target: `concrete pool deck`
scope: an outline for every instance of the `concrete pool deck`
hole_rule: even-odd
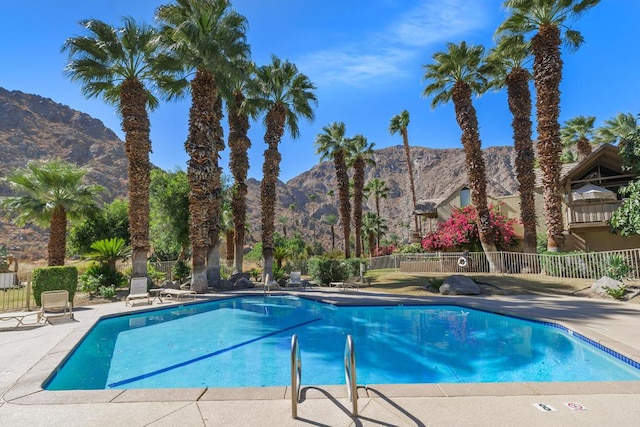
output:
[[[4,322],[0,335],[0,426],[46,425],[51,426],[101,426],[105,425],[150,426],[291,426],[299,425],[334,426],[384,425],[389,426],[506,426],[510,425],[529,426],[635,426],[640,418],[640,382],[433,384],[399,385],[374,385],[358,384],[358,418],[352,418],[346,386],[315,387],[305,385],[303,368],[302,402],[298,404],[298,419],[291,418],[290,387],[230,389],[174,389],[67,391],[46,391],[41,388],[42,383],[67,354],[101,316],[148,309],[147,304],[139,304],[132,309],[121,302],[75,308],[75,321],[60,321],[53,325],[12,328]],[[453,304],[558,323],[640,363],[640,305],[585,298],[534,295],[481,297],[441,296],[420,297],[361,292],[339,292],[335,289],[315,288],[291,293],[341,304],[411,304]],[[200,295],[198,299],[227,297],[251,292],[243,292]]]

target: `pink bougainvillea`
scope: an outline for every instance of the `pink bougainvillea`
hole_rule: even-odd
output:
[[[375,249],[374,256],[381,256],[390,255],[394,252],[395,252],[397,248],[394,244],[392,244],[388,246],[377,246]]]
[[[438,224],[436,231],[430,232],[425,235],[422,240],[422,247],[427,251],[437,251],[449,249],[456,249],[481,250],[477,225],[478,219],[477,211],[474,206],[470,205],[460,209],[454,209],[450,218],[443,222]],[[515,244],[515,233],[513,227],[517,220],[508,218],[501,214],[498,209],[490,205],[490,223],[494,232],[494,241],[498,250],[504,250]]]

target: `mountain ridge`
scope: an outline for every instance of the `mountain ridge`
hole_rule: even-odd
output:
[[[99,120],[47,98],[18,91],[9,91],[0,87],[0,149],[4,161],[0,163],[0,178],[32,161],[58,158],[88,168],[87,181],[93,184],[99,184],[110,190],[101,197],[104,202],[127,196],[127,162],[123,142]],[[330,250],[330,226],[322,220],[328,214],[338,214],[334,163],[324,161],[315,165],[309,170],[284,182],[277,182],[276,228],[281,234],[285,223],[288,233],[299,233],[306,242],[319,241],[325,249]],[[389,236],[394,234],[407,241],[411,232],[405,225],[413,223],[412,213],[413,209],[408,180],[404,149],[402,144],[374,150],[375,167],[368,167],[365,173],[365,181],[375,178],[383,180],[390,189],[388,198],[380,201],[381,216],[387,220]],[[436,149],[418,146],[410,146],[417,199],[428,199],[447,196],[466,182],[467,178],[464,152],[462,148]],[[513,147],[487,147],[484,151],[488,180],[488,193],[493,196],[512,194],[518,189],[515,174],[515,152]],[[0,223],[0,242],[27,260],[46,256],[41,246],[47,237],[47,233],[32,225],[21,230],[3,219]],[[260,180],[248,178],[247,223],[254,225],[247,235],[247,244],[251,245],[260,241]],[[335,226],[337,247],[341,248],[341,225]],[[373,198],[365,201],[364,211],[375,210]],[[0,196],[9,194],[8,186],[0,184]]]

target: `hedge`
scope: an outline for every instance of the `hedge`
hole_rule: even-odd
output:
[[[72,305],[77,288],[78,280],[78,272],[76,267],[70,266],[57,266],[53,267],[38,268],[33,271],[32,280],[32,287],[34,299],[37,305],[41,306],[41,295],[43,291],[60,290],[67,290],[69,293],[69,298]]]

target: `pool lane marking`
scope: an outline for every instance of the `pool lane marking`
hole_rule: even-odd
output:
[[[207,354],[182,362],[144,374],[138,376],[108,384],[109,388],[117,387],[123,385],[128,384],[167,372],[218,355],[238,348],[258,341],[278,334],[283,332],[313,323],[323,319],[321,318],[317,318],[298,324],[257,337],[214,352]]]

